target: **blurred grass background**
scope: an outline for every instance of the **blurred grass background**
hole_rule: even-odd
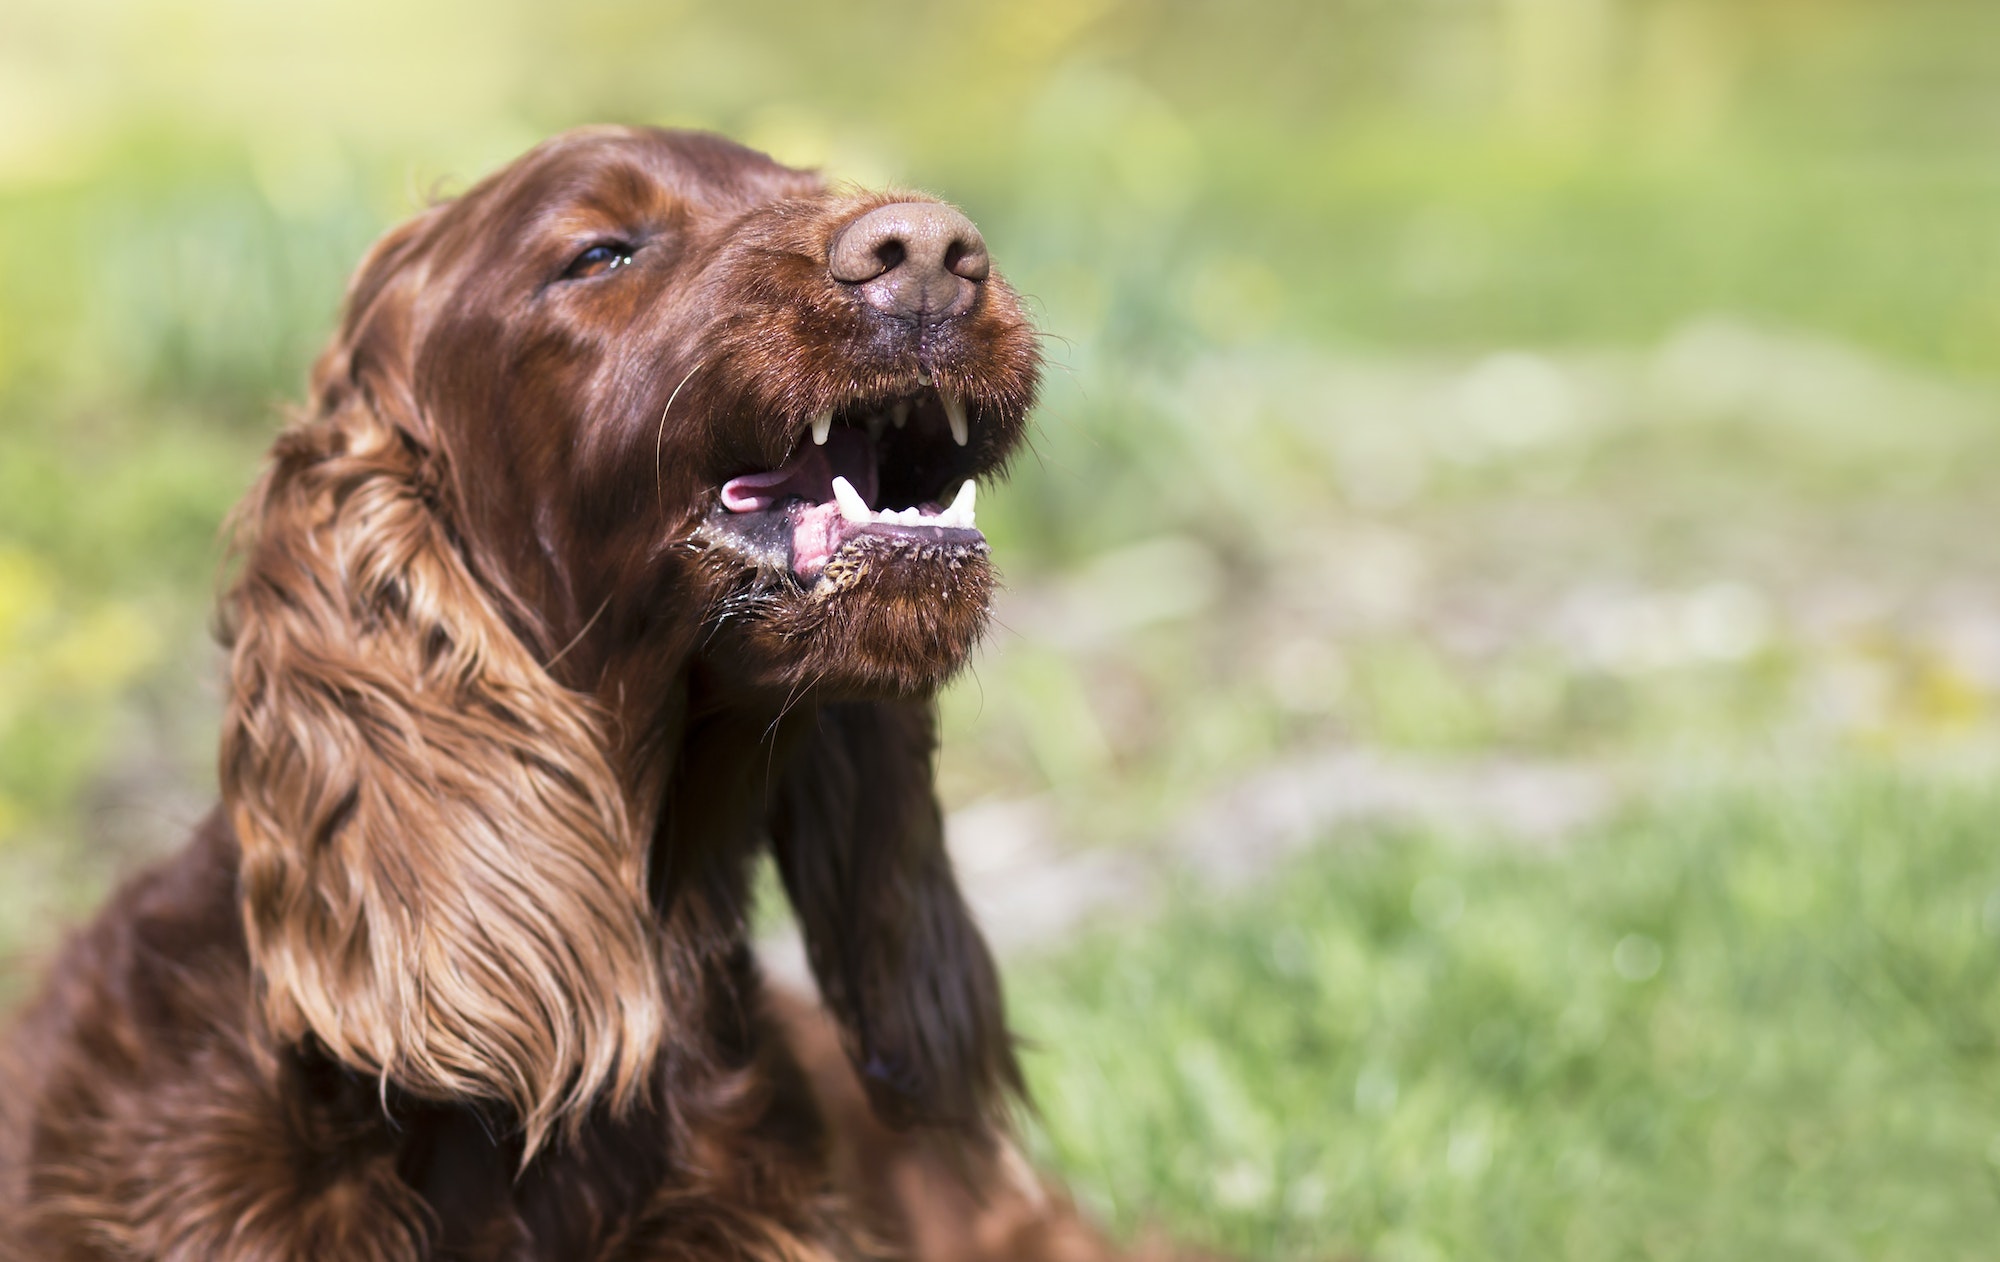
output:
[[[710,127],[841,177],[930,188],[966,207],[1054,340],[1035,452],[980,510],[1011,583],[992,645],[948,702],[943,787],[953,807],[1025,803],[1054,851],[1151,855],[1190,818],[1230,849],[1232,792],[1306,755],[1347,750],[1427,773],[1552,766],[1602,785],[1611,804],[1533,845],[1477,808],[1299,826],[1330,844],[1228,895],[1189,881],[1168,908],[1029,952],[1013,971],[1042,1101],[1041,1151],[1123,1230],[1154,1221],[1253,1257],[1977,1257],[2000,1217],[1993,765],[2000,746],[2000,460],[2000,8],[1974,0],[1403,0],[947,3],[252,3],[247,0],[12,0],[0,14],[0,936],[18,979],[117,872],[170,844],[213,795],[214,658],[205,638],[218,528],[330,326],[345,274],[376,232],[564,126],[608,119]]]

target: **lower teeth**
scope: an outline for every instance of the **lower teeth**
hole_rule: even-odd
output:
[[[945,528],[975,529],[974,501],[976,485],[968,479],[950,506],[932,515],[914,507],[898,510],[873,511],[845,477],[835,477],[832,482],[834,498],[844,519],[857,525],[868,524],[929,525]]]

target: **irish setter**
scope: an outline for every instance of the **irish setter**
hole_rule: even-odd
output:
[[[218,808],[179,856],[133,881],[69,947],[10,1036],[0,1144],[0,1248],[34,1259],[325,1260],[1105,1257],[1105,1243],[1021,1171],[1006,1120],[1021,1086],[994,967],[948,865],[932,782],[935,691],[962,666],[985,624],[993,577],[972,500],[1017,450],[1038,385],[1038,339],[966,217],[928,197],[848,194],[713,135],[594,128],[561,136],[381,238],[352,280],[341,327],[237,518],[235,564],[221,619],[228,660]],[[754,862],[774,855],[826,1006],[772,996],[745,933]]]

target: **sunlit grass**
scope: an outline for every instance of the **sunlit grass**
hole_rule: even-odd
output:
[[[1014,970],[1012,991],[1042,1112],[1042,1144],[1088,1202],[1127,1228],[1150,1221],[1253,1257],[1696,1259],[1989,1257],[2000,1193],[2000,794],[1991,789],[1861,771],[1755,792],[1704,790],[1675,795],[1546,857],[1411,836],[1347,840],[1222,907],[1193,889],[1161,924],[1106,933],[1065,957]]]

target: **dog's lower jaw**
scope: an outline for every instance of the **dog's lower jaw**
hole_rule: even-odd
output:
[[[933,548],[916,540],[886,536],[858,539],[838,552],[811,587],[785,587],[759,598],[754,609],[716,624],[710,648],[725,646],[733,668],[751,672],[743,683],[826,700],[915,699],[933,695],[965,666],[988,624],[995,577],[985,545]]]

